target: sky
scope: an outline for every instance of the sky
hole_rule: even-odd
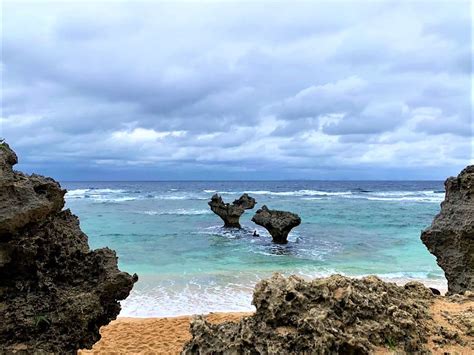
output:
[[[472,9],[469,0],[431,1],[232,2],[82,1],[31,2],[4,0],[2,4],[1,103],[0,134],[16,151],[20,158],[19,170],[39,173],[63,180],[263,180],[297,179],[334,180],[443,180],[473,163],[472,96]]]

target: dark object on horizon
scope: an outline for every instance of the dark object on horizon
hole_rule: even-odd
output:
[[[289,212],[283,211],[274,210],[270,210],[264,205],[261,209],[257,210],[256,214],[252,217],[252,221],[257,224],[267,229],[271,235],[274,243],[282,244],[286,244],[288,235],[290,231],[301,223],[301,218],[297,214]]]
[[[119,271],[115,252],[107,248],[91,251],[89,247],[86,235],[80,230],[78,218],[67,209],[63,210],[65,192],[55,180],[35,174],[29,175],[14,171],[11,167],[17,163],[17,156],[4,142],[0,147],[0,353],[53,353],[64,354],[75,353],[77,349],[89,348],[100,339],[99,328],[116,318],[120,310],[119,302],[128,296],[138,276]]]
[[[421,239],[431,253],[436,256],[438,265],[444,270],[448,285],[448,294],[461,293],[474,290],[474,164],[462,170],[458,176],[448,178],[445,182],[445,188],[446,192],[445,199],[441,204],[441,211],[435,218],[431,226],[422,232]]]
[[[434,295],[441,295],[441,293],[438,289],[430,287],[429,288]]]
[[[241,228],[240,221],[239,223],[240,217],[246,209],[251,209],[255,207],[256,203],[255,199],[244,193],[240,198],[235,200],[232,204],[226,203],[225,204],[220,195],[214,194],[211,199],[208,203],[212,211],[220,217],[224,222],[224,227],[235,228]]]
[[[353,279],[339,275],[307,281],[295,276],[284,277],[276,273],[274,276],[257,284],[254,291],[252,304],[256,307],[256,313],[237,322],[227,322],[219,324],[208,323],[203,316],[196,317],[191,323],[190,329],[192,337],[185,345],[182,354],[369,354],[389,344],[397,349],[396,353],[427,353],[426,344],[429,336],[439,328],[434,325],[429,310],[434,297],[429,289],[417,282],[411,282],[403,286],[384,282],[375,276]]]

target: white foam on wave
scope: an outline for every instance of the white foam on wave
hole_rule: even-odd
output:
[[[219,194],[228,194],[237,195],[245,192],[251,195],[288,196],[300,197],[304,200],[321,200],[334,197],[337,198],[347,198],[362,199],[384,201],[402,201],[425,202],[438,203],[443,201],[444,197],[444,192],[438,191],[428,191],[424,190],[418,191],[383,191],[379,192],[363,191],[329,191],[305,189],[299,189],[301,190],[287,191],[253,190],[243,191],[220,191]],[[206,192],[217,192],[214,190],[203,190]]]
[[[437,197],[431,197],[433,198],[425,197],[419,197],[414,196],[410,197],[369,197],[365,198],[368,200],[377,201],[399,201],[418,202],[435,203],[439,203],[443,201],[443,198]]]
[[[279,192],[263,190],[251,191],[245,191],[249,194],[259,195],[263,195],[286,196],[340,196],[349,195],[353,193],[350,191],[335,192],[318,190],[314,190],[302,189],[304,190],[288,191],[279,191]]]
[[[336,198],[353,199],[362,199],[376,201],[389,201],[435,203],[439,203],[443,201],[444,197],[444,192],[440,191],[365,191],[329,191],[306,189],[299,189],[301,190],[287,191],[254,190],[244,191],[222,191],[218,193],[223,194],[238,195],[245,192],[254,195],[288,197],[299,197],[303,200],[324,200]],[[131,191],[120,189],[114,189],[106,188],[100,189],[89,188],[85,189],[74,189],[67,192],[66,199],[89,199],[100,202],[123,202],[144,199],[169,200],[208,200],[209,196],[204,195],[217,192],[217,190],[209,189],[202,190],[201,192],[186,192],[175,189],[170,189],[166,194],[155,192],[140,194],[140,191]]]
[[[77,198],[84,197],[87,191],[89,191],[89,189],[75,189],[73,190],[68,190],[65,196],[71,198]]]
[[[134,190],[112,189],[98,189],[89,188],[85,189],[77,189],[69,190],[66,194],[66,198],[70,200],[79,199],[87,199],[95,202],[108,203],[117,203],[131,201],[148,199],[165,200],[204,200],[208,199],[197,193],[187,193],[177,192],[177,189],[172,189],[171,193],[162,194],[154,193],[147,193]]]
[[[136,285],[127,299],[121,302],[122,306],[121,317],[165,317],[198,314],[205,314],[211,312],[251,312],[255,310],[251,303],[253,291],[257,282],[271,276],[272,272],[282,270],[267,270],[255,274],[229,275],[210,274],[195,276],[189,276],[188,281],[181,276],[170,276],[157,279],[144,275]],[[436,278],[429,277],[429,273],[419,272],[397,272],[385,274],[375,274],[383,280],[401,285],[414,281],[422,282],[425,286],[437,288],[443,293],[447,291],[447,283],[445,279],[440,277]],[[286,270],[282,272],[285,276],[296,275],[307,280],[311,280],[336,274],[358,278],[364,277],[369,275],[349,275],[334,269],[307,270],[303,269],[299,270]]]
[[[119,194],[126,192],[126,190],[118,189],[94,189],[89,188],[85,189],[76,189],[68,190],[65,196],[67,198],[79,198],[94,197],[98,197],[106,195]]]
[[[319,197],[302,197],[301,200],[324,200],[330,198],[358,199],[374,201],[395,201],[404,202],[402,201],[411,202],[438,203],[444,201],[444,192],[424,191],[397,191],[375,192],[359,192],[355,191],[353,192],[335,192],[333,193],[329,192]],[[295,196],[299,196],[296,193]]]
[[[141,197],[137,196],[131,196],[127,195],[127,191],[122,189],[114,189],[104,188],[102,189],[88,188],[86,189],[75,189],[67,191],[65,198],[68,200],[78,200],[85,199],[90,200],[95,202],[106,203],[117,203],[136,200]]]
[[[444,192],[426,191],[390,191],[386,192],[374,192],[367,195],[366,199],[370,200],[379,201],[403,201],[418,202],[439,203],[443,201],[445,195]]]
[[[112,202],[118,203],[122,202],[131,201],[137,200],[137,198],[124,196],[125,197],[119,197],[111,198],[101,197],[95,198],[95,201],[100,202],[105,202],[103,203]]]
[[[247,193],[251,195],[259,195],[282,196],[297,196],[295,197],[302,196],[338,196],[349,195],[353,192],[349,191],[344,191],[340,192],[334,191],[333,192],[329,191],[303,189],[300,190],[290,191],[281,191],[259,190],[235,191],[218,191],[219,195],[220,194],[241,195],[239,194]],[[205,192],[218,192],[214,190],[213,190],[204,190]]]
[[[248,237],[252,235],[253,230],[245,227],[241,229],[237,228],[226,228],[221,225],[214,225],[202,229],[202,230],[198,231],[199,234],[211,235],[215,235],[226,238],[231,239],[236,239],[244,237]]]
[[[122,306],[122,310],[119,316],[128,317],[165,317],[198,314],[202,314],[212,312],[251,312],[255,310],[251,303],[253,288],[256,281],[246,285],[234,282],[221,283],[212,281],[205,284],[200,280],[192,278],[184,284],[172,281],[153,286],[141,287],[137,284],[131,292],[130,296],[125,300],[121,302]]]
[[[206,209],[175,209],[177,210],[161,211],[150,210],[144,211],[138,211],[137,213],[141,214],[152,215],[200,215],[207,214],[211,213],[211,211]]]
[[[192,194],[185,194],[173,195],[169,194],[165,195],[155,195],[151,198],[161,200],[206,200],[209,198],[194,194],[190,193]]]

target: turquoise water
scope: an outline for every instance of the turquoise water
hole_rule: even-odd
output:
[[[120,267],[124,270],[138,274],[140,278],[129,298],[123,302],[122,316],[167,316],[215,311],[240,311],[253,309],[250,303],[253,286],[257,281],[276,272],[314,277],[337,273],[354,276],[374,274],[395,282],[417,280],[442,289],[446,287],[442,271],[419,239],[420,231],[428,226],[439,211],[439,204],[444,198],[443,182],[332,182],[310,181],[273,182],[76,182],[62,183],[69,191],[66,196],[67,206],[80,217],[82,229],[88,234],[91,248],[107,246],[117,251]],[[271,208],[287,210],[298,213],[303,223],[291,232],[288,245],[274,245],[266,231],[250,221],[254,211],[247,211],[241,218],[243,230],[223,229],[221,220],[209,210],[207,202],[215,191],[221,193],[225,201],[231,202],[245,191],[257,199],[257,207],[265,204]],[[255,228],[261,237],[251,236]]]

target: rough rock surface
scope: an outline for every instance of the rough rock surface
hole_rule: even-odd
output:
[[[224,203],[223,199],[218,194],[214,194],[211,199],[208,203],[212,211],[220,217],[224,222],[224,227],[237,228],[241,228],[240,221],[240,217],[246,209],[252,209],[256,204],[256,200],[245,193],[240,198],[235,200],[232,204],[228,203]]]
[[[205,354],[210,353],[269,354],[311,353],[324,354],[367,354],[379,347],[395,347],[408,353],[423,352],[433,329],[429,322],[431,319],[429,310],[435,296],[420,283],[412,282],[402,286],[386,283],[374,276],[370,276],[362,279],[353,279],[337,275],[308,282],[295,276],[287,278],[276,273],[272,278],[260,282],[255,288],[253,302],[257,313],[236,323],[210,324],[201,317],[197,317],[191,324],[192,339],[184,346],[183,354]]]
[[[13,170],[12,166],[17,163],[17,157],[6,143],[0,143],[0,353],[20,352],[27,353],[75,353],[76,349],[90,348],[100,337],[98,328],[116,318],[120,310],[119,301],[127,297],[138,277],[119,271],[115,252],[107,248],[91,251],[88,245],[87,236],[80,230],[78,218],[68,210],[63,210],[65,191],[52,179],[37,175],[27,175]]]
[[[301,218],[296,214],[290,212],[274,210],[270,210],[264,205],[261,209],[257,210],[256,214],[253,216],[252,221],[257,224],[266,228],[273,238],[273,242],[280,244],[286,244],[288,235],[290,231],[301,223]]]
[[[421,239],[431,253],[436,256],[438,265],[444,270],[448,285],[448,290],[450,294],[474,290],[474,165],[466,167],[457,177],[448,178],[445,183],[446,193],[445,199],[441,206],[441,211],[435,218],[431,226],[421,233]]]
[[[256,204],[256,200],[248,195],[249,194],[245,193],[238,199],[234,200],[233,205],[239,206],[245,209],[252,209],[254,208]]]

